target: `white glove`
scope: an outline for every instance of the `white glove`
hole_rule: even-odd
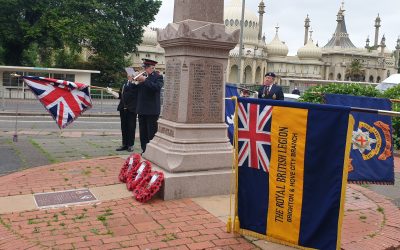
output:
[[[119,96],[118,93],[114,91],[109,87],[107,87],[106,90],[106,92],[112,95],[116,98],[120,97]]]

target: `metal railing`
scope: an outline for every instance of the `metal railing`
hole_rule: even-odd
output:
[[[6,104],[9,105],[11,100],[22,100],[27,101],[32,100],[32,101],[36,100],[35,95],[27,88],[23,89],[20,87],[10,87],[0,86],[0,95],[1,107],[0,105],[2,111],[6,110]],[[91,93],[92,103],[98,107],[101,114],[106,108],[110,109],[110,106],[118,106],[119,100],[115,98],[104,90],[99,90],[95,91],[91,91],[95,93]]]

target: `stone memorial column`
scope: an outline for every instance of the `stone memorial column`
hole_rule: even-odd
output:
[[[226,73],[229,51],[235,47],[238,42],[239,34],[238,30],[231,34],[226,32],[223,22],[224,0],[175,0],[173,23],[168,24],[166,28],[158,31],[158,41],[165,50],[166,68],[164,83],[164,95],[162,115],[158,122],[158,131],[154,138],[147,146],[144,157],[152,162],[163,170],[166,177],[164,185],[163,198],[167,200],[188,197],[222,194],[228,194],[232,160],[232,147],[227,136],[227,127],[224,122],[224,100]]]

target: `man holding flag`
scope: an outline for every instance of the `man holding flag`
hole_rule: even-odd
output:
[[[118,93],[114,92],[109,88],[107,88],[107,92],[111,94],[120,100],[117,110],[120,112],[121,129],[122,139],[122,145],[115,151],[121,151],[125,150],[129,152],[133,152],[134,148],[135,133],[136,131],[137,115],[136,111],[137,103],[138,86],[133,82],[133,71],[131,68],[127,68],[126,71],[127,76],[127,80],[123,83]]]

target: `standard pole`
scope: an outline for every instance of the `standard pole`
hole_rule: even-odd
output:
[[[243,38],[244,22],[245,4],[245,0],[242,0],[242,9],[240,27],[240,43],[238,61],[238,81],[240,85],[242,81],[241,76],[242,66],[241,68],[243,50]]]
[[[3,86],[1,86],[1,90],[2,100],[2,110],[5,110],[5,87]]]
[[[101,111],[99,112],[103,113],[103,100],[104,102],[103,95],[103,89],[99,90],[101,91]]]

